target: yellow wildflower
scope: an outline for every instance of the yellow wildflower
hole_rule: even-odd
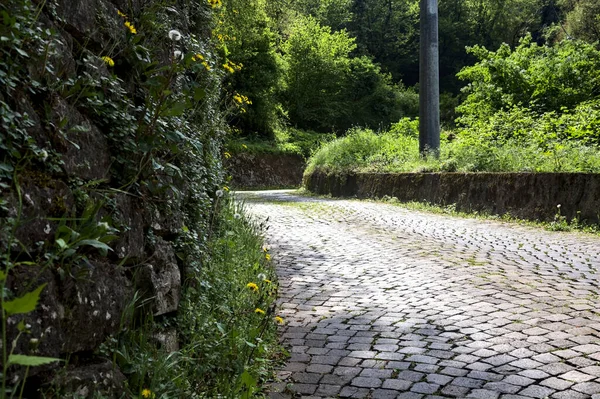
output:
[[[208,72],[209,70],[210,72],[211,68],[207,62],[205,61],[203,61],[202,64]]]
[[[249,148],[246,146],[248,145],[243,144],[242,143],[242,147],[245,149]]]
[[[226,159],[227,159],[231,158],[231,154],[229,152],[225,152],[224,155]]]
[[[246,285],[246,287],[254,291],[254,292],[258,292],[259,290],[259,286],[258,288],[257,284],[251,282]]]
[[[195,57],[199,60],[204,60],[204,59],[203,55],[198,53],[198,54],[195,55]]]
[[[235,71],[232,67],[227,64],[223,64],[223,68],[229,72],[232,73],[236,72]]]
[[[263,246],[263,248],[262,248],[265,253],[269,251],[267,250],[269,250],[267,246]]]
[[[114,67],[115,64],[113,59],[112,58],[107,56],[103,56],[101,59],[110,67]]]
[[[124,24],[129,30],[132,34],[136,34],[137,32],[136,28],[134,26],[131,22],[127,21]]]
[[[279,316],[277,316],[276,315],[275,320],[278,324],[283,324],[285,323],[283,318]]]
[[[117,10],[118,17],[119,16],[123,18],[127,18],[127,15],[119,10]]]
[[[230,190],[228,186],[224,186],[223,189],[225,191],[229,192]]]
[[[267,253],[266,255],[265,253],[265,259],[268,261],[272,260],[271,259],[271,255]]]
[[[143,389],[141,393],[142,397],[145,398],[154,398],[155,396],[155,395],[151,390],[147,389]]]
[[[268,284],[271,284],[272,282],[272,281],[268,279],[264,279],[263,281]]]
[[[236,94],[233,98],[237,103],[241,104],[243,101],[242,97],[240,95]]]
[[[208,0],[208,4],[213,8],[221,7],[221,0]]]
[[[255,313],[264,315],[266,312],[263,310],[259,308],[256,308],[255,311]]]

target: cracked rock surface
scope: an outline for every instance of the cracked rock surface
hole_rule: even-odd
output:
[[[267,241],[276,263],[280,284],[278,307],[287,324],[281,328],[281,339],[292,355],[278,375],[282,381],[271,385],[271,398],[389,398],[400,399],[469,398],[492,399],[545,398],[557,399],[595,399],[600,392],[600,238],[576,233],[561,233],[499,222],[457,218],[408,210],[392,205],[360,201],[307,198],[284,191],[236,193],[246,204],[251,215],[261,222],[268,218]]]

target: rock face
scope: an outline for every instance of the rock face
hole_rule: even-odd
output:
[[[112,70],[100,58],[109,52],[123,52],[123,43],[133,38],[117,11],[127,12],[133,18],[144,7],[157,7],[157,0],[32,0],[39,9],[34,28],[53,37],[48,43],[47,62],[34,62],[33,50],[21,72],[42,88],[18,87],[10,93],[0,86],[0,103],[7,103],[23,122],[24,140],[29,145],[16,173],[6,173],[5,154],[0,155],[0,223],[16,220],[18,225],[14,232],[0,225],[0,250],[25,265],[13,268],[6,278],[7,292],[17,298],[45,285],[34,311],[8,317],[7,343],[19,337],[19,327],[27,326],[28,334],[22,334],[15,344],[15,353],[69,359],[69,365],[55,363],[30,369],[26,398],[41,397],[38,388],[54,383],[59,391],[72,392],[83,398],[99,397],[122,398],[126,390],[125,377],[118,367],[99,354],[101,345],[131,326],[135,317],[159,317],[177,312],[181,295],[182,277],[173,246],[184,226],[184,198],[188,190],[189,179],[165,176],[164,189],[152,191],[141,183],[130,191],[119,178],[126,174],[124,163],[115,154],[138,155],[147,149],[123,150],[119,134],[106,128],[116,120],[106,116],[119,105],[111,103],[110,93],[120,93],[134,104],[142,97],[139,87],[133,87],[131,74],[116,72],[116,68],[128,69],[126,57]],[[168,330],[157,333],[149,332],[159,346],[170,352],[179,350],[178,331]],[[5,137],[11,137],[0,123],[0,152],[4,151]],[[21,378],[25,369],[10,369],[9,381]],[[138,115],[129,109],[131,120],[137,121],[144,113],[136,108]],[[101,100],[91,105],[85,101],[86,95]],[[112,92],[104,85],[109,81],[120,89]],[[146,304],[142,314],[134,314],[140,307],[136,299]],[[165,54],[172,54],[165,32]],[[90,205],[95,206],[93,216],[85,215]],[[135,158],[130,169],[141,169]],[[169,153],[169,162],[175,162]]]
[[[561,215],[569,219],[576,217],[591,222],[599,222],[600,196],[600,175],[580,173],[415,173],[381,174],[370,173],[358,174],[327,175],[319,171],[305,177],[304,184],[310,190],[319,194],[330,194],[336,196],[355,196],[361,198],[368,198],[388,196],[395,197],[401,201],[421,201],[443,206],[454,204],[459,211],[483,211],[494,214],[507,214],[524,219],[553,220],[559,209]]]
[[[156,244],[154,253],[149,259],[147,264],[143,265],[139,273],[136,283],[144,297],[152,303],[152,312],[154,317],[176,311],[179,304],[181,288],[181,278],[180,271],[176,262],[173,250],[167,242],[159,238]]]

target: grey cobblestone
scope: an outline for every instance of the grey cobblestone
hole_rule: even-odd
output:
[[[281,342],[289,348],[291,356],[278,374],[284,381],[272,384],[271,398],[291,398],[291,391],[304,398],[366,398],[433,399],[457,397],[480,399],[550,398],[555,399],[589,399],[600,393],[600,301],[596,300],[599,289],[600,238],[580,234],[547,232],[538,229],[487,221],[462,219],[418,212],[380,203],[306,198],[282,192],[236,194],[246,199],[250,213],[261,223],[268,217],[267,243],[276,266],[280,285],[276,311],[287,321],[280,331]]]

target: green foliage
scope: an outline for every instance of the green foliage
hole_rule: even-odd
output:
[[[246,393],[251,397],[257,390],[256,382],[267,376],[270,367],[269,356],[273,356],[276,346],[275,327],[276,323],[272,305],[274,301],[277,287],[275,273],[270,263],[270,255],[263,248],[262,238],[259,234],[261,227],[245,217],[241,206],[234,203],[225,195],[216,205],[219,215],[215,222],[212,238],[203,257],[203,267],[197,274],[189,275],[178,318],[178,324],[183,344],[181,352],[184,357],[195,360],[186,371],[186,379],[190,382],[192,390],[202,397],[214,397],[218,394],[228,397],[241,397]]]
[[[267,13],[267,2],[263,0],[227,0],[219,11],[219,24],[212,34],[219,42],[223,59],[233,61],[234,68],[228,70],[225,83],[229,93],[224,101],[238,105],[231,95],[238,93],[247,97],[251,102],[239,114],[231,116],[230,125],[249,134],[258,135],[268,139],[273,137],[274,131],[278,128],[282,114],[277,97],[283,83],[283,68],[280,57],[276,51],[276,37],[273,24]]]
[[[357,129],[350,131],[348,135],[325,145],[310,158],[305,175],[318,170],[330,173],[354,171],[367,172],[516,172],[583,172],[598,173],[600,169],[600,157],[597,145],[585,145],[577,140],[551,140],[541,132],[533,132],[540,135],[541,141],[512,139],[495,140],[483,130],[483,125],[475,129],[456,132],[454,140],[449,141],[447,132],[444,134],[440,157],[421,157],[418,150],[418,128],[414,121],[404,120],[388,132],[377,134],[372,131]],[[488,123],[490,131],[499,126],[509,129],[515,127],[515,122],[497,119]],[[546,121],[535,121],[540,125],[532,127],[543,129],[548,123],[559,124],[548,115]]]
[[[391,84],[391,77],[382,73],[380,67],[376,65],[367,57],[352,57],[351,54],[356,48],[354,41],[345,31],[333,32],[326,26],[322,26],[312,17],[298,19],[291,29],[289,39],[283,44],[284,58],[287,64],[287,84],[284,103],[292,123],[301,128],[326,132],[344,130],[354,125],[375,127],[385,125],[406,115],[414,116],[417,108],[417,95],[413,92]]]
[[[552,111],[560,112],[573,109],[582,102],[596,97],[600,87],[600,52],[591,45],[581,41],[564,40],[553,46],[532,44],[531,35],[522,40],[517,48],[511,50],[509,46],[504,44],[495,52],[476,46],[469,49],[479,60],[477,64],[464,68],[457,77],[470,82],[463,90],[467,97],[458,109],[463,115],[461,122],[469,126],[473,118],[486,119],[499,110],[507,110],[514,106],[526,107],[541,113]]]
[[[569,35],[581,40],[585,40],[591,43],[600,41],[600,21],[599,17],[600,11],[600,1],[596,0],[559,0],[559,4],[566,10],[565,23],[565,28]]]

